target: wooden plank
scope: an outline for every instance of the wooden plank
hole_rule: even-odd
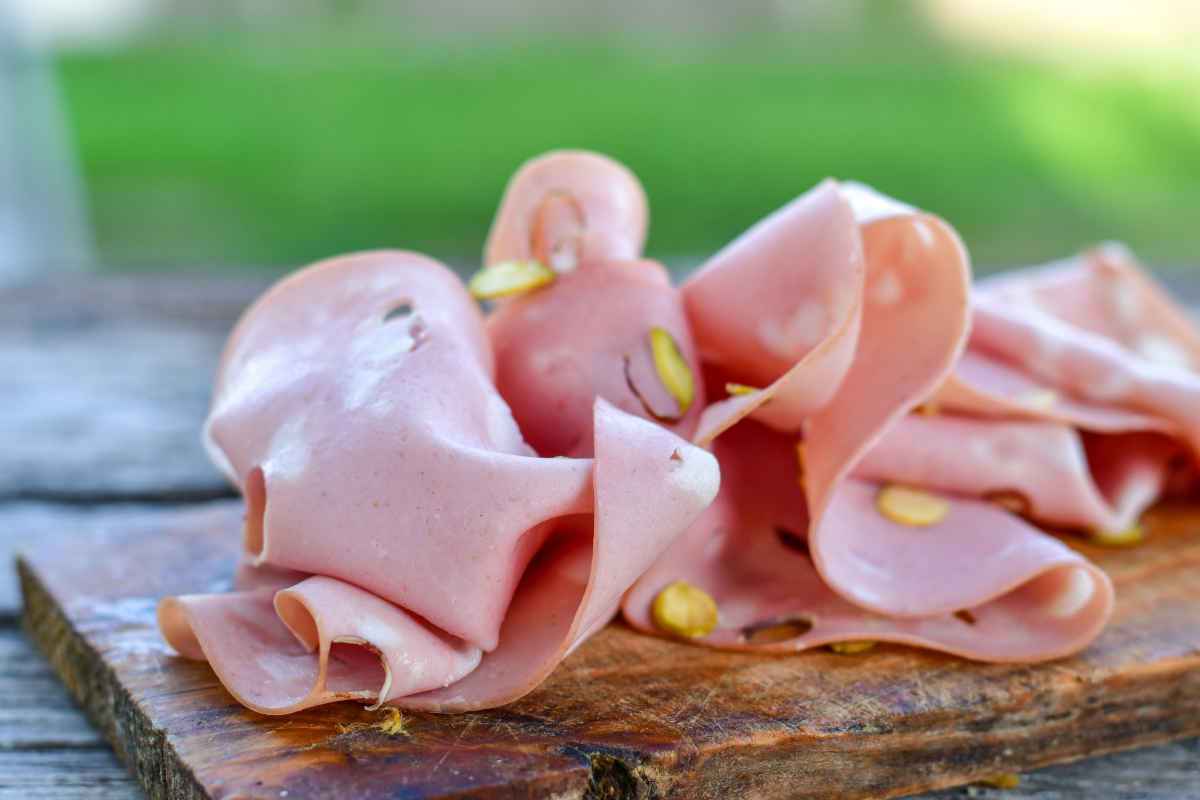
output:
[[[1000,789],[977,786],[946,790],[922,796],[924,800],[952,800],[969,797],[979,800],[1136,800],[1182,800],[1200,797],[1200,739],[1192,739],[1148,749],[1118,753],[1099,759],[1088,760],[1037,771],[1021,776],[1021,784],[1016,789]]]
[[[144,794],[135,780],[108,749],[7,752],[0,752],[0,800],[139,800]]]
[[[142,798],[142,790],[110,752],[100,736],[69,696],[48,665],[14,629],[0,627],[0,776],[0,800],[31,796],[53,796],[71,800],[90,796]],[[1020,789],[1004,791],[972,787],[970,797],[1013,799],[1119,796],[1163,800],[1200,794],[1200,739],[1109,756],[1025,774]],[[120,506],[88,509],[40,504],[0,506],[0,542],[5,541],[5,531],[21,531],[26,546],[60,531],[161,525],[164,515],[178,515],[187,509]],[[17,611],[15,574],[0,570],[0,594],[4,601],[3,614]],[[940,792],[922,797],[940,800],[967,796],[965,788]],[[86,776],[88,780],[71,779],[64,784],[64,776]],[[230,518],[237,516],[231,504]],[[33,750],[28,754],[7,752]]]
[[[237,547],[237,512],[230,508],[157,520],[156,524],[73,539],[70,547],[44,542],[21,563],[27,627],[69,687],[155,797],[276,796],[283,790],[303,797],[508,797],[558,793],[558,797],[884,797],[941,787],[1002,771],[1015,771],[1200,733],[1200,591],[1193,576],[1200,561],[1200,511],[1162,509],[1149,517],[1150,543],[1134,550],[1088,552],[1115,578],[1120,600],[1112,626],[1081,656],[1041,666],[982,665],[889,645],[861,658],[819,652],[782,658],[716,653],[634,634],[619,624],[605,629],[564,663],[541,689],[506,709],[452,717],[412,713],[409,737],[389,737],[367,726],[378,718],[348,703],[280,719],[259,717],[235,705],[205,666],[174,658],[161,643],[151,617],[155,599],[167,591],[205,591],[225,587]]]
[[[217,500],[185,506],[168,504],[144,505],[123,503],[79,506],[37,502],[0,503],[0,557],[7,563],[16,551],[64,532],[82,535],[100,535],[109,530],[159,530],[165,520],[185,518],[190,514],[204,515],[213,513],[237,519],[241,513],[241,500]],[[15,619],[19,610],[20,600],[15,571],[0,568],[0,621]],[[68,547],[69,540],[60,540]]]
[[[15,628],[0,628],[0,751],[36,749],[96,748],[103,745],[103,740],[95,729],[89,725],[45,660],[37,656],[30,644]]]
[[[229,494],[229,489],[202,451],[198,433],[208,405],[211,378],[225,335],[240,311],[262,287],[265,281],[210,281],[122,278],[62,281],[0,291],[0,396],[5,398],[0,420],[0,498],[51,498],[80,501],[116,499],[192,499]]]
[[[144,797],[143,790],[107,747],[52,673],[48,665],[14,629],[0,629],[0,800],[52,797],[67,800],[98,797],[104,800],[133,800]],[[996,790],[979,787],[945,790],[922,796],[925,800],[951,800],[968,796],[998,800],[1092,800],[1097,797],[1164,800],[1200,795],[1200,738],[1131,752],[1126,752],[1025,774],[1018,790]]]

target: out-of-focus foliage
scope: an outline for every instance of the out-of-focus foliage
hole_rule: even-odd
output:
[[[692,263],[824,176],[855,177],[951,219],[981,264],[1016,264],[1061,256],[1100,238],[1123,238],[1156,263],[1196,263],[1200,212],[1200,84],[1194,71],[1024,61],[968,52],[917,32],[898,41],[877,31],[842,38],[769,34],[691,44],[602,39],[421,43],[333,30],[325,34],[168,40],[110,52],[62,54],[57,65],[84,168],[99,245],[107,262],[127,266],[293,264],[352,249],[399,246],[428,251],[469,266],[477,256],[505,180],[524,159],[551,148],[580,147],[604,151],[628,163],[646,183],[652,207],[651,254]]]

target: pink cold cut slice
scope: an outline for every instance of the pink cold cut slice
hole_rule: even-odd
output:
[[[1111,610],[1113,588],[1105,575],[1064,545],[988,504],[955,501],[949,525],[968,525],[971,536],[949,527],[942,532],[892,526],[874,510],[874,488],[853,480],[842,484],[832,510],[837,524],[853,525],[862,535],[835,542],[851,552],[835,554],[838,560],[863,561],[878,572],[865,587],[888,596],[888,614],[866,609],[833,591],[814,567],[802,535],[807,522],[801,490],[794,478],[794,438],[747,420],[717,439],[713,448],[722,466],[722,489],[715,502],[628,593],[623,606],[625,618],[642,631],[656,632],[650,611],[653,598],[665,585],[682,578],[707,591],[720,608],[718,628],[697,643],[722,649],[788,652],[833,642],[864,639],[913,644],[984,661],[1034,661],[1059,657],[1084,647],[1101,630]],[[941,599],[970,594],[971,605],[919,616],[902,616],[904,599],[925,594],[932,584],[947,585]],[[915,557],[926,563],[893,571],[892,560]],[[755,637],[768,627],[785,632],[764,642]],[[1003,558],[1002,572],[991,567],[989,559]],[[980,593],[980,578],[989,585],[986,593]]]
[[[1140,267],[1124,247],[1109,244],[1060,263],[1005,273],[986,280],[975,290],[976,320],[968,352],[934,398],[938,405],[956,411],[987,416],[1011,416],[1062,421],[1092,432],[1111,433],[1157,431],[1181,436],[1196,447],[1200,422],[1197,400],[1200,336],[1188,315]],[[1050,395],[1054,402],[1029,402]]]
[[[942,382],[930,400],[932,410],[941,410],[979,417],[1054,421],[1091,431],[1111,433],[1138,431],[1173,432],[1175,427],[1167,421],[1144,413],[1102,403],[1085,401],[1071,394],[1050,389],[1051,383],[1036,380],[1017,367],[970,347],[956,363],[953,373]]]
[[[624,411],[657,422],[686,439],[692,435],[704,404],[704,388],[700,381],[699,364],[681,299],[662,266],[652,261],[592,261],[559,278],[550,286],[500,304],[488,318],[487,329],[496,354],[496,386],[512,411],[528,442],[542,455],[590,456],[593,397],[599,396]],[[683,411],[658,376],[649,335],[654,327],[669,332],[694,376],[695,394],[690,407]]]
[[[782,428],[797,429],[804,418],[830,401],[850,365],[859,336],[865,275],[862,243],[852,209],[835,182],[826,181],[758,223],[712,258],[682,286],[688,316],[706,369],[717,368],[744,384],[760,390],[713,403],[704,412],[694,439],[704,445],[748,415]]]
[[[492,226],[485,263],[534,257],[552,265],[569,253],[555,280],[544,288],[498,302],[486,325],[496,356],[496,385],[529,443],[542,455],[590,456],[593,438],[591,434],[593,398],[598,396],[629,413],[658,422],[684,438],[690,438],[704,406],[704,387],[681,297],[661,264],[640,259],[647,215],[644,191],[626,167],[594,153],[564,151],[543,156],[522,166],[508,186]],[[692,373],[695,393],[687,407],[664,386],[652,354],[650,332],[657,328],[669,334]]]
[[[211,446],[244,487],[250,507],[246,543],[252,562],[248,592],[166,599],[159,610],[163,633],[182,655],[206,658],[234,696],[257,711],[276,714],[346,698],[386,701],[442,711],[459,711],[506,703],[535,687],[559,659],[614,612],[619,596],[715,495],[719,475],[713,458],[668,431],[597,401],[593,413],[594,459],[545,459],[532,453],[492,383],[492,358],[477,309],[454,274],[430,259],[411,253],[377,251],[318,264],[280,283],[250,309],[235,330],[223,358],[207,430]],[[281,590],[268,571],[292,570],[313,576]]]
[[[827,183],[765,221],[723,252],[684,289],[691,294],[719,276],[722,284],[707,303],[687,303],[700,350],[726,373],[776,381],[797,363],[768,365],[770,342],[754,334],[749,294],[775,299],[764,313],[781,315],[809,301],[813,286],[841,284],[855,292],[842,303],[861,317],[850,357],[821,387],[827,395],[787,416],[767,410],[780,399],[767,390],[726,400],[720,421],[710,425],[711,407],[697,436],[711,438],[723,470],[723,487],[717,500],[626,597],[625,612],[635,625],[650,630],[649,603],[663,585],[681,577],[711,591],[721,610],[720,628],[702,641],[717,647],[797,649],[835,640],[866,638],[916,643],[985,660],[1029,660],[1055,657],[1083,646],[1100,630],[1112,607],[1111,585],[1103,574],[1060,543],[993,505],[952,497],[947,519],[921,531],[886,520],[875,508],[876,485],[849,477],[867,453],[946,377],[964,348],[968,327],[968,269],[965,252],[950,226],[859,185]],[[778,517],[789,500],[792,508],[808,506],[806,554],[779,537],[779,522],[763,518],[764,507]],[[784,242],[829,241],[839,230],[862,240],[826,249],[827,256],[800,263]],[[761,643],[748,633],[776,621],[802,619],[809,630],[779,642]],[[796,497],[794,444],[803,434],[805,500]],[[825,281],[793,277],[795,269],[830,271]],[[855,248],[861,247],[863,275],[852,280]],[[952,612],[972,609],[970,626]],[[808,353],[801,348],[795,355],[801,366]]]
[[[507,186],[485,248],[484,262],[487,266],[506,261],[536,260],[563,274],[589,261],[635,260],[641,257],[648,221],[647,199],[639,181],[626,167],[602,155],[584,151],[556,151],[534,159],[521,166]]]
[[[1166,437],[1148,434],[1085,438],[1074,428],[1053,422],[989,420],[947,415],[909,415],[898,422],[870,449],[855,469],[855,476],[879,483],[896,483],[987,499],[1000,495],[1017,497],[1024,506],[1023,512],[1036,521],[1061,528],[1114,532],[1129,528],[1162,491],[1169,461],[1180,451],[1177,445]]]

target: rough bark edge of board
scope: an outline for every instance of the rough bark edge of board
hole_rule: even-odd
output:
[[[27,636],[47,659],[72,696],[112,746],[117,756],[140,783],[152,800],[209,800],[209,796],[167,740],[165,732],[153,726],[103,658],[74,627],[27,563],[19,557],[16,562],[23,600],[22,626]]]

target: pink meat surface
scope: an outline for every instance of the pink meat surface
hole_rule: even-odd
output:
[[[1084,431],[1090,480],[1106,495],[1116,516],[1097,516],[1083,526],[1095,530],[1118,530],[1135,522],[1138,515],[1180,477],[1180,465],[1192,472],[1200,439],[1200,339],[1186,312],[1146,275],[1123,247],[1107,245],[1061,263],[1002,274],[983,283],[976,291],[973,330],[969,350],[932,398],[935,409],[984,418],[1019,418],[1063,423]],[[1049,523],[1063,520],[1042,516]]]
[[[920,567],[896,570],[890,562],[910,549],[900,536],[924,543],[920,554],[937,584],[953,581],[967,582],[976,594],[967,614],[940,613],[916,617],[874,613],[832,591],[815,567],[803,534],[809,525],[803,493],[796,479],[795,438],[747,420],[717,439],[713,447],[722,467],[722,488],[715,502],[628,593],[623,607],[626,619],[639,630],[657,632],[649,611],[654,597],[665,586],[682,577],[712,595],[720,608],[718,628],[696,643],[733,650],[793,651],[838,641],[879,640],[918,645],[985,661],[1028,661],[1059,657],[1087,645],[1101,629],[1111,610],[1112,590],[1105,575],[1065,546],[990,505],[965,501],[954,504],[953,521],[942,533],[923,529],[899,530],[880,524],[871,487],[856,481],[846,484],[846,501],[835,506],[838,522],[871,534],[854,540],[879,571],[871,583],[885,593],[903,575],[902,591],[910,596],[926,592],[930,584],[906,585]],[[984,576],[993,581],[987,594],[976,592],[976,579],[996,556],[1004,559],[1005,573]],[[971,568],[956,577],[964,559]]]
[[[764,390],[732,398],[706,410],[697,438],[714,441],[724,480],[718,500],[631,591],[623,609],[633,625],[653,631],[649,605],[662,586],[682,578],[712,593],[720,609],[720,625],[703,642],[717,647],[797,649],[831,641],[865,638],[910,642],[987,660],[1030,660],[1056,657],[1085,645],[1100,630],[1112,606],[1109,579],[1070,549],[995,505],[966,498],[998,478],[984,465],[957,480],[946,519],[920,529],[892,522],[876,510],[877,481],[886,472],[947,482],[946,465],[901,450],[912,434],[905,415],[944,381],[963,351],[969,327],[969,272],[965,252],[950,226],[859,185],[825,183],[750,230],[707,265],[684,288],[700,351],[724,373],[756,379]],[[1037,452],[1039,464],[1064,471],[1073,455],[1079,505],[1095,516],[1116,513],[1084,473],[1082,444],[1064,439],[1055,453]],[[855,337],[839,360],[826,362],[823,378],[803,377],[806,405],[776,396],[775,384],[805,373],[809,359],[841,338]],[[825,322],[786,359],[769,332],[803,328],[788,322],[811,302],[815,291]],[[779,521],[781,507],[800,508],[794,447],[803,436],[804,526]],[[788,634],[765,643],[755,632],[798,620]],[[970,609],[971,625],[953,614]],[[795,270],[826,273],[796,277]],[[841,287],[825,294],[813,287]]]
[[[235,329],[222,361],[207,431],[211,448],[246,493],[249,510],[245,543],[253,570],[291,570],[312,576],[284,589],[268,578],[246,582],[263,587],[225,595],[170,598],[159,607],[163,634],[183,656],[207,658],[235,698],[263,713],[285,713],[333,700],[357,698],[454,711],[506,703],[535,687],[560,658],[615,611],[620,595],[712,499],[719,477],[713,457],[662,428],[595,401],[593,459],[540,458],[527,446],[492,382],[492,358],[477,308],[453,274],[432,260],[411,253],[379,252],[326,261],[283,281],[256,303]]]
[[[852,363],[860,332],[865,274],[863,245],[850,203],[834,182],[826,181],[758,223],[706,263],[683,287],[687,313],[707,369],[718,368],[735,381],[759,390],[713,403],[702,415],[695,439],[704,445],[744,417],[751,416],[783,428],[797,428],[806,417],[829,403]]]
[[[1156,431],[1179,434],[1195,447],[1200,420],[1200,408],[1195,404],[1200,364],[1200,335],[1186,313],[1143,271],[1123,247],[1107,244],[1064,262],[1002,274],[983,282],[975,292],[975,322],[968,352],[934,398],[938,405],[960,412],[986,416],[1014,416],[1062,421],[1086,430],[1109,433]]]
[[[557,278],[549,286],[499,303],[486,324],[497,360],[496,383],[529,443],[542,455],[591,455],[591,407],[597,395],[628,413],[659,422],[685,438],[691,437],[704,405],[704,387],[700,382],[699,363],[681,298],[661,264],[640,259],[647,215],[643,190],[632,173],[612,160],[591,153],[561,152],[536,159],[523,166],[509,184],[492,227],[486,263],[534,257],[556,265]],[[649,335],[655,327],[669,333],[692,372],[697,393],[685,409],[658,377]],[[578,226],[565,231],[538,225],[534,209],[561,208],[567,197],[579,213]]]
[[[948,415],[904,417],[876,443],[854,470],[857,477],[873,481],[917,486],[980,498],[1008,497],[1019,502],[1028,517],[1051,526],[1092,531],[1120,531],[1130,527],[1163,490],[1167,464],[1179,450],[1168,438],[1147,434],[1111,436],[1086,440],[1075,428],[1053,422],[990,420]]]
[[[485,248],[484,265],[510,261],[536,260],[563,274],[588,261],[629,260],[640,258],[645,239],[648,217],[647,199],[639,181],[626,167],[604,156],[584,151],[557,151],[535,158],[522,166],[508,184]]]
[[[1104,573],[1038,525],[1094,533],[1125,531],[1165,492],[1195,489],[1200,438],[1200,337],[1188,316],[1118,246],[1107,245],[1060,264],[1004,274],[971,290],[967,252],[949,223],[858,184],[826,180],[745,232],[677,289],[661,264],[642,258],[649,211],[642,186],[624,166],[598,154],[563,150],[525,163],[508,184],[485,249],[484,266],[534,259],[554,270],[551,283],[495,303],[486,321],[458,278],[432,259],[406,252],[364,253],[323,262],[282,281],[253,305],[234,330],[222,359],[205,438],[209,453],[246,497],[245,550],[232,593],[166,598],[158,610],[163,635],[183,657],[207,660],[232,695],[249,708],[276,715],[342,699],[453,713],[505,704],[530,691],[620,608],[634,628],[658,634],[651,607],[661,589],[681,578],[709,593],[719,608],[717,627],[694,642],[721,649],[787,651],[864,638],[910,644],[986,661],[1039,661],[1077,652],[1098,636],[1113,609],[1113,586]],[[880,510],[880,491],[892,484],[940,494],[947,513],[924,524],[902,524]],[[679,367],[656,362],[650,331],[668,334],[694,387],[689,403],[678,391]]]
[[[704,406],[704,388],[699,381],[699,364],[681,299],[661,264],[649,261],[592,261],[559,278],[552,285],[500,304],[488,319],[487,329],[496,353],[496,383],[528,441],[542,455],[590,456],[593,397],[599,396],[628,413],[659,422],[682,437],[690,438]],[[696,396],[685,412],[659,379],[651,351],[650,330],[657,327],[670,333],[695,376]]]

